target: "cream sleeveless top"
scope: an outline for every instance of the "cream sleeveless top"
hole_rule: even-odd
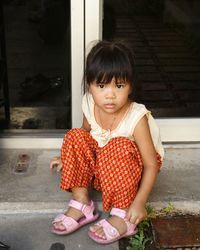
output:
[[[82,109],[85,116],[87,120],[91,127],[90,135],[97,141],[99,146],[102,147],[108,143],[110,139],[121,136],[128,138],[133,141],[134,141],[133,133],[136,126],[139,120],[145,115],[147,116],[151,134],[154,145],[156,150],[160,155],[163,160],[164,150],[161,142],[160,133],[159,129],[155,121],[150,112],[146,108],[143,104],[141,104],[134,102],[131,104],[127,112],[123,118],[115,129],[111,131],[102,129],[95,119],[94,110],[94,101],[91,94],[88,93],[83,96],[82,105]]]

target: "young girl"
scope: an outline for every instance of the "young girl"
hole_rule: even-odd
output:
[[[82,127],[78,128],[72,129],[65,135],[61,151],[61,158],[54,158],[51,162],[50,166],[52,169],[56,163],[62,169],[61,176],[61,189],[72,192],[72,199],[69,203],[69,207],[65,214],[58,215],[53,222],[53,227],[52,231],[56,234],[65,235],[70,233],[82,226],[97,220],[99,214],[89,196],[88,188],[92,186],[96,189],[102,191],[102,202],[104,211],[110,211],[110,216],[106,219],[101,220],[89,228],[89,236],[98,243],[105,244],[113,242],[123,237],[130,236],[136,233],[136,225],[147,216],[146,212],[145,205],[156,179],[163,157],[163,148],[160,140],[159,131],[152,116],[144,105],[136,103],[132,99],[134,88],[134,60],[131,51],[124,44],[117,42],[113,42],[99,41],[91,50],[87,58],[85,75],[86,79],[85,94],[83,98],[82,107],[84,116]]]

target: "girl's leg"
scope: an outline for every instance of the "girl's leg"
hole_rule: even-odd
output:
[[[142,162],[140,154],[138,149],[136,145],[127,138],[120,137],[112,139],[104,148],[98,152],[97,159],[96,163],[99,171],[98,177],[94,185],[97,189],[101,188],[102,192],[102,197],[103,207],[105,211],[109,211],[112,207],[121,209],[125,211],[128,209],[135,197],[138,189],[139,182],[141,178],[142,170]],[[123,219],[115,215],[114,215],[106,219],[110,224],[117,229],[120,235],[126,233],[127,227]],[[96,226],[94,225],[91,229],[91,231],[95,231],[96,234],[105,239],[104,229],[100,226]]]
[[[77,201],[83,204],[89,205],[90,201],[89,195],[88,193],[88,189],[83,187],[76,187],[71,189],[72,193],[72,199]],[[85,215],[80,210],[73,207],[69,207],[65,213],[63,214],[70,217],[77,221]],[[61,223],[63,222],[59,222],[54,224],[54,228],[62,230],[66,229],[65,228],[65,226]]]
[[[65,135],[63,143],[61,150],[62,170],[61,175],[61,188],[66,191],[72,191],[72,199],[77,201],[83,204],[89,204],[90,200],[88,192],[88,188],[93,177],[93,167],[95,163],[95,151],[96,143],[90,135],[89,133],[82,129],[72,129]],[[71,217],[77,221],[84,216],[81,211],[73,207],[69,207],[65,214],[67,216]],[[62,230],[65,228],[61,221],[54,224],[54,228]]]
[[[77,187],[83,187],[88,188],[89,185],[92,179],[94,174],[95,158],[95,152],[97,143],[91,136],[88,132],[83,129],[72,129],[64,136],[63,144],[61,150],[62,171],[61,174],[61,189],[68,191],[72,191],[72,188]]]

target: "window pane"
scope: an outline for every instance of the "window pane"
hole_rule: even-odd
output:
[[[109,40],[124,40],[130,45],[134,53],[136,66],[135,100],[145,104],[149,109],[153,111],[154,116],[161,117],[200,117],[200,31],[199,27],[200,23],[200,2],[197,0],[150,0],[104,0],[103,38]]]
[[[1,7],[3,14],[1,18],[4,25],[4,34],[0,36],[1,48],[1,58],[7,65],[7,73],[8,83],[7,83],[9,94],[10,122],[6,124],[8,129],[63,129],[70,128],[71,124],[70,89],[71,82],[70,69],[70,0],[38,0],[24,1],[18,0],[16,1],[4,1]],[[6,99],[1,85],[1,100]],[[3,121],[4,106],[6,105],[1,105],[1,116]],[[2,127],[6,125],[1,122]],[[4,77],[4,83],[7,79]]]

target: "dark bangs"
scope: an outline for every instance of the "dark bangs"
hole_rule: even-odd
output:
[[[86,70],[85,74],[86,80],[86,84],[89,85],[95,81],[98,83],[109,83],[114,77],[116,81],[121,80],[129,82],[132,86],[133,82],[134,74],[133,70],[134,68],[134,63],[132,54],[130,50],[126,46],[121,43],[109,42],[102,41],[92,48],[92,49],[88,55],[86,63]]]

